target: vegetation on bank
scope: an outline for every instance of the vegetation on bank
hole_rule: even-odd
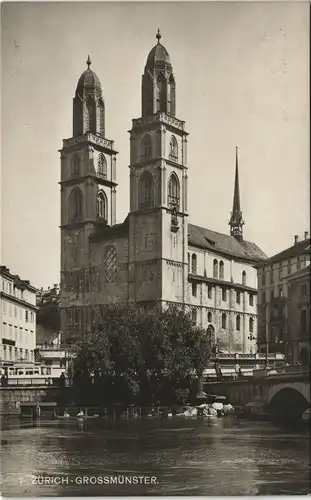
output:
[[[114,305],[101,310],[101,322],[92,332],[81,335],[74,343],[75,358],[74,369],[74,386],[81,401],[95,397],[103,404],[141,404],[145,405],[160,404],[182,404],[194,398],[200,387],[203,371],[206,367],[212,351],[211,336],[200,327],[193,325],[191,315],[182,308],[175,306],[171,306],[164,310],[159,307],[153,308],[139,308],[132,305]]]

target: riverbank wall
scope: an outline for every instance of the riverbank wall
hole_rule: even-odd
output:
[[[61,390],[57,387],[36,386],[34,387],[0,387],[0,415],[3,416],[19,414],[21,405],[33,403],[33,404],[40,403],[59,402],[60,398],[63,398],[65,393],[67,398],[67,393],[71,388],[66,388]]]

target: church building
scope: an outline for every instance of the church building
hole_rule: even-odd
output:
[[[256,263],[267,257],[255,244],[243,240],[243,221],[240,201],[237,150],[233,207],[230,220],[230,234],[223,234],[188,223],[188,190],[187,143],[188,137],[185,122],[176,117],[176,81],[168,52],[161,43],[161,35],[158,30],[157,42],[148,55],[142,79],[142,104],[141,117],[132,120],[130,135],[130,203],[129,212],[123,223],[116,224],[117,183],[116,150],[105,123],[105,107],[100,80],[91,68],[91,59],[87,58],[87,68],[79,79],[73,101],[73,137],[62,141],[61,158],[61,331],[69,338],[79,331],[88,331],[95,319],[97,310],[103,305],[113,303],[167,304],[174,303],[182,304],[190,309],[194,322],[213,331],[218,344],[222,351],[247,353],[256,351],[257,323],[257,276]]]

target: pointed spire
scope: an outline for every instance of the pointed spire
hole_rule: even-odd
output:
[[[160,38],[161,40],[162,36],[160,32],[160,31],[159,27],[156,35],[156,37],[158,41],[158,45],[160,42]]]
[[[235,179],[234,193],[233,206],[233,212],[239,212],[241,211],[240,202],[239,181],[238,162],[238,148],[236,145],[236,160]]]
[[[90,69],[91,61],[90,56],[89,54],[86,62],[86,63],[88,67],[88,69]]]
[[[238,160],[238,148],[236,145],[236,159],[235,178],[233,204],[230,221],[229,223],[230,227],[230,234],[240,241],[243,240],[243,228],[244,223],[242,215],[240,199],[239,181]]]

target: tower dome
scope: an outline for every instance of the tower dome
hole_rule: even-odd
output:
[[[90,69],[91,61],[90,56],[88,56],[86,63],[88,67],[79,78],[73,102],[73,136],[78,136],[88,132],[104,137],[105,133],[105,108],[102,93],[101,84],[99,79],[95,72]]]
[[[158,31],[156,35],[158,42],[151,50],[148,56],[146,64],[146,69],[148,70],[152,69],[156,66],[166,64],[171,65],[169,55],[166,49],[160,42],[161,37],[162,38],[159,28]]]
[[[165,47],[160,43],[161,35],[159,28],[156,37],[158,41],[149,53],[142,78],[142,116],[149,116],[157,112],[164,112],[175,116],[175,89],[176,89],[172,66],[171,64],[169,55]]]
[[[90,57],[89,55],[86,62],[88,67],[82,74],[79,79],[77,86],[76,92],[80,95],[82,95],[84,90],[93,88],[98,90],[101,91],[101,85],[100,81],[98,77],[94,71],[90,69],[91,61]]]

